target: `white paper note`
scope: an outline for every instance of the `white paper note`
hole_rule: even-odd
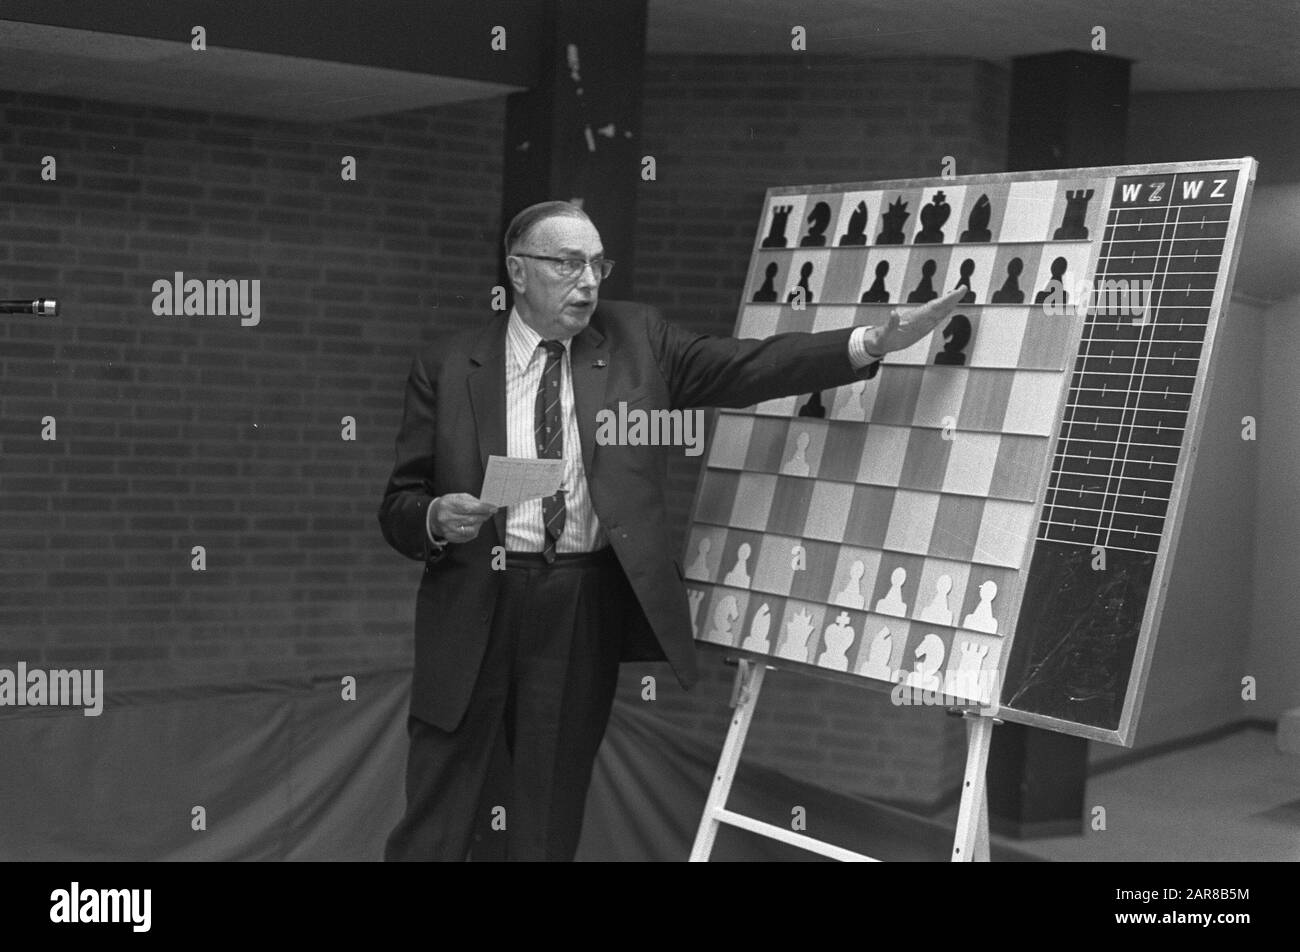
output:
[[[490,455],[482,489],[479,496],[481,501],[500,507],[513,505],[533,499],[551,496],[559,489],[564,476],[564,459],[528,459]]]

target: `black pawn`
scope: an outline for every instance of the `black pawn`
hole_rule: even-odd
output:
[[[1007,275],[1001,288],[992,295],[992,304],[1023,304],[1025,295],[1019,284],[1019,278],[1023,270],[1024,264],[1020,257],[1012,257],[1007,265]]]
[[[861,303],[889,303],[889,294],[884,282],[885,277],[889,270],[889,262],[883,260],[877,263],[875,271],[875,278],[870,288],[861,295]]]
[[[808,282],[814,270],[814,266],[812,262],[805,262],[801,268],[799,281],[796,289],[792,289],[788,296],[788,301],[794,301],[798,295],[799,289],[802,289],[802,300],[804,304],[809,304],[813,303],[813,294],[809,287]]]
[[[959,302],[961,304],[973,304],[976,300],[976,296],[971,287],[970,281],[975,269],[975,264],[973,260],[968,258],[963,261],[960,267],[958,286],[965,286],[967,290]]]
[[[819,201],[814,207],[807,219],[810,227],[808,233],[800,240],[800,247],[822,247],[826,245],[825,231],[830,221],[830,207],[825,201]]]
[[[816,392],[811,395],[809,400],[800,408],[797,415],[801,417],[826,418],[826,410],[822,402],[820,392]]]
[[[764,281],[753,297],[753,301],[762,303],[778,301],[778,294],[774,285],[779,269],[777,262],[773,261],[766,266]]]
[[[1068,296],[1065,290],[1063,278],[1067,267],[1067,260],[1063,257],[1056,257],[1050,267],[1051,277],[1045,289],[1037,293],[1034,300],[1034,304],[1043,304],[1050,296],[1056,304],[1068,304]]]
[[[840,246],[864,246],[867,242],[866,232],[867,218],[867,209],[865,201],[860,201],[854,210],[848,223],[847,230],[840,240]]]
[[[983,193],[972,209],[968,221],[968,227],[960,236],[960,242],[990,242],[992,233],[988,227],[991,217],[991,204],[987,195]]]
[[[922,266],[921,278],[916,288],[908,295],[907,303],[925,303],[938,297],[938,294],[933,285],[933,278],[938,266],[934,259],[927,259]]]

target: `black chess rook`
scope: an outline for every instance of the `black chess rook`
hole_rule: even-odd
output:
[[[785,236],[788,219],[793,207],[789,205],[780,205],[773,208],[772,222],[768,234],[762,242],[761,247],[766,248],[784,248],[788,246]]]
[[[1080,240],[1088,238],[1089,233],[1085,223],[1088,204],[1094,193],[1093,189],[1066,191],[1067,204],[1061,226],[1056,229],[1053,235],[1053,240]]]

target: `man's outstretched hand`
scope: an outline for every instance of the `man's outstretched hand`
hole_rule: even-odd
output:
[[[905,349],[930,334],[940,325],[949,318],[967,289],[963,285],[925,304],[912,307],[891,309],[887,324],[873,328],[868,332],[865,343],[870,354],[880,355]]]

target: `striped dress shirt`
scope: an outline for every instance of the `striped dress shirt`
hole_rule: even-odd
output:
[[[561,363],[561,415],[563,422],[564,477],[561,488],[567,490],[564,529],[556,544],[557,553],[588,552],[603,548],[608,540],[591,503],[583,461],[572,386],[571,339],[563,341],[565,353]],[[536,459],[535,402],[547,355],[539,346],[542,337],[524,322],[513,308],[508,321],[506,345],[507,452],[510,457]],[[545,539],[541,498],[508,507],[506,521],[506,551],[542,552]]]

